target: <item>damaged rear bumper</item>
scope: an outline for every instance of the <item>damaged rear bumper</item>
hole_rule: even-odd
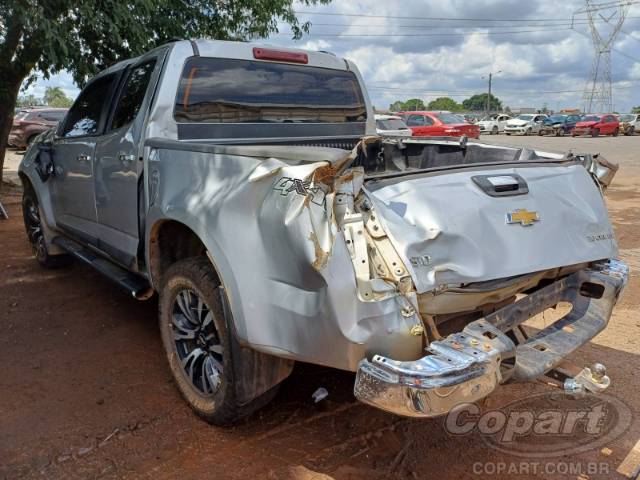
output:
[[[470,323],[462,331],[430,344],[427,350],[430,354],[416,361],[396,361],[379,355],[360,361],[353,392],[360,401],[399,415],[418,417],[431,417],[445,414],[459,403],[476,401],[490,394],[499,384],[511,379],[518,381],[534,380],[556,366],[570,353],[587,342],[606,327],[613,308],[627,282],[628,270],[626,265],[618,260],[607,260],[563,278],[483,318]],[[532,337],[513,342],[519,336],[506,334],[531,317],[560,303],[568,302],[573,306],[569,313]]]

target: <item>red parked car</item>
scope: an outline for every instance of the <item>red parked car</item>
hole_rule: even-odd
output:
[[[468,137],[478,139],[480,135],[480,127],[466,122],[463,117],[451,113],[426,111],[412,111],[410,112],[401,112],[400,115],[412,131],[412,136],[461,136],[465,135]]]
[[[596,137],[600,135],[607,135],[618,136],[620,126],[617,116],[610,114],[605,114],[603,115],[587,115],[582,118],[580,122],[577,122],[574,128],[571,132],[572,136],[585,135],[591,135],[592,137]]]
[[[44,107],[40,108],[26,109],[19,112],[15,115],[8,139],[8,144],[15,147],[22,149],[26,148],[35,138],[39,134],[56,126],[60,120],[62,120],[69,109],[63,108],[50,108]]]

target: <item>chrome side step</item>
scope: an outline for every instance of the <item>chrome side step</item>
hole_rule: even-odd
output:
[[[127,291],[135,298],[139,300],[145,300],[149,298],[153,295],[153,290],[147,280],[139,276],[124,269],[98,254],[74,241],[64,237],[59,236],[53,239],[53,243],[75,257],[93,268],[108,278]]]

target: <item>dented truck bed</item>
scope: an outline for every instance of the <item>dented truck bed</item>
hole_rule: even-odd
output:
[[[162,217],[191,222],[190,227],[204,240],[228,296],[236,334],[242,343],[264,353],[356,372],[355,397],[376,407],[407,416],[431,416],[445,413],[459,402],[481,399],[505,381],[533,380],[558,365],[565,357],[604,328],[626,281],[626,267],[616,259],[617,247],[602,195],[618,167],[597,156],[564,154],[490,145],[464,139],[394,140],[366,137],[351,151],[306,145],[227,146],[148,139],[148,166],[149,225]],[[521,326],[527,319],[563,301],[573,305],[570,314],[531,337]]]

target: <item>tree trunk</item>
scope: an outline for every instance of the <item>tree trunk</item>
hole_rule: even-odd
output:
[[[13,124],[14,111],[17,100],[18,93],[24,77],[8,69],[4,69],[0,68],[0,190],[1,192],[3,181],[3,172],[5,156],[9,133]]]

